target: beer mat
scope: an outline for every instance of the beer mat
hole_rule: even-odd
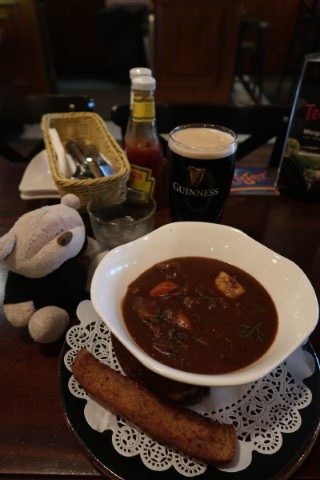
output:
[[[233,195],[280,195],[275,184],[276,180],[276,170],[260,167],[240,167],[235,169],[233,180],[230,193]]]
[[[293,473],[306,457],[315,441],[319,430],[320,406],[320,381],[318,359],[309,343],[299,348],[282,364],[257,382],[242,386],[211,388],[210,395],[192,408],[198,412],[225,423],[233,423],[237,431],[238,443],[237,454],[233,463],[224,468],[209,466],[155,441],[124,419],[113,414],[88,396],[74,378],[71,372],[71,365],[79,349],[86,348],[102,362],[118,371],[122,371],[113,349],[110,332],[94,311],[91,302],[87,300],[80,303],[76,312],[81,323],[71,326],[66,335],[66,341],[61,353],[59,373],[63,408],[66,420],[92,461],[104,473],[123,480],[140,478],[174,480],[182,480],[187,477],[206,479],[239,479],[258,478],[262,480],[283,480]]]

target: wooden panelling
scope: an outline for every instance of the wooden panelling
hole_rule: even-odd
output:
[[[155,72],[157,79],[157,100],[162,101],[173,102],[226,103],[229,98],[233,78],[239,21],[241,10],[241,0],[156,0],[155,5]]]
[[[50,70],[48,66],[48,59],[45,55],[43,40],[41,34],[41,30],[39,17],[41,13],[37,8],[36,3],[32,0],[0,0],[0,87],[2,91],[6,90],[15,91],[22,93],[46,93],[53,89],[53,83]]]
[[[265,65],[265,69],[266,73],[277,73],[281,72],[283,63],[293,31],[297,15],[300,0],[243,0],[243,8],[245,13],[249,16],[269,23],[269,29],[267,35],[267,43]]]

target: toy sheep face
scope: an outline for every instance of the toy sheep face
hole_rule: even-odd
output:
[[[85,228],[79,213],[74,209],[78,206],[77,197],[68,194],[59,205],[46,206],[34,211],[29,212],[21,217],[7,234],[0,239],[0,256],[4,261],[9,269],[14,272],[30,278],[40,278],[51,273],[58,268],[67,260],[77,255],[83,246],[85,239]]]

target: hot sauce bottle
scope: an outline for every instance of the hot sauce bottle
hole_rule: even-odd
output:
[[[163,197],[163,180],[164,158],[156,127],[155,110],[155,100],[154,96],[156,83],[154,78],[150,76],[132,78],[133,103],[131,115],[129,121],[129,125],[124,140],[125,150],[131,166],[131,170],[129,186],[141,193],[141,199],[154,196],[158,205],[162,203]]]

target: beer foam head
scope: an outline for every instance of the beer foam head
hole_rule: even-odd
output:
[[[237,146],[235,134],[231,131],[222,127],[208,126],[204,126],[196,127],[191,125],[181,128],[174,129],[170,134],[169,141],[169,147],[171,150],[179,155],[189,158],[206,160],[222,158],[233,154],[236,150]]]

